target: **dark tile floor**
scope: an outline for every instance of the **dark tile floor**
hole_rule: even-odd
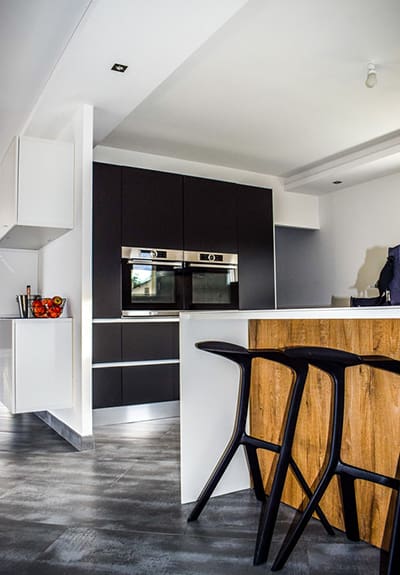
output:
[[[96,430],[96,451],[78,453],[33,415],[10,416],[4,409],[0,409],[0,574],[5,575],[151,575],[252,575],[269,572],[270,562],[265,566],[252,567],[252,558],[258,514],[258,504],[249,490],[212,499],[197,522],[189,524],[185,521],[191,505],[181,506],[179,496],[179,420],[172,419],[102,427]],[[281,571],[282,575],[378,575],[380,571],[380,554],[378,550],[363,543],[349,543],[341,533],[330,539],[315,520],[309,527],[285,568]],[[292,516],[290,510],[282,506],[272,553],[274,555]]]

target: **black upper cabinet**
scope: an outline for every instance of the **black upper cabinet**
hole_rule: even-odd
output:
[[[236,191],[237,185],[232,183],[184,176],[184,250],[236,253],[238,249],[237,242],[236,205]]]
[[[120,262],[121,238],[121,167],[107,164],[94,163],[93,170],[93,317],[98,318],[119,317],[121,312]]]
[[[178,249],[183,249],[183,226],[182,215],[183,193],[182,187],[184,178],[180,175],[165,173],[155,171],[124,167],[122,173],[122,245],[134,247],[148,247]]]
[[[273,230],[272,190],[247,186],[238,186],[237,204],[238,216],[239,273],[239,309],[266,309],[274,307],[274,253]]]

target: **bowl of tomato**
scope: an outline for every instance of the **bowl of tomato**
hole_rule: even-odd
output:
[[[57,318],[61,316],[66,300],[67,299],[60,296],[55,296],[51,298],[36,298],[32,300],[31,305],[31,309],[33,317],[38,318]]]

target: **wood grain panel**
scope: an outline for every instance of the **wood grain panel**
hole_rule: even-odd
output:
[[[364,366],[356,366],[346,370],[345,420],[342,453],[343,460],[357,466],[394,476],[399,472],[400,428],[400,377]],[[249,325],[249,346],[255,348],[275,348],[297,345],[312,345],[338,348],[359,354],[380,354],[390,356],[400,360],[400,319],[311,319],[307,320],[250,320]],[[294,456],[309,483],[315,482],[324,463],[329,434],[332,385],[328,375],[311,367],[305,390],[296,432]],[[250,410],[251,434],[274,441],[280,439],[286,403],[292,380],[290,369],[263,360],[257,360],[254,367]],[[361,538],[375,545],[387,547],[391,530],[391,516],[396,495],[390,489],[356,480],[356,488]],[[335,479],[323,499],[321,505],[333,525],[343,529],[343,522],[338,487]],[[290,474],[285,487],[283,501],[295,507],[301,507],[304,495]],[[271,480],[275,457],[261,451],[260,456],[263,475],[267,492]]]

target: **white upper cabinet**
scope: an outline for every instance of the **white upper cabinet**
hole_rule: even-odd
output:
[[[13,248],[38,249],[73,228],[74,147],[72,143],[26,137],[18,137],[12,142],[0,166],[0,247]]]
[[[301,193],[285,192],[274,194],[274,223],[276,226],[289,227],[303,229],[320,229],[319,210],[319,197]]]

